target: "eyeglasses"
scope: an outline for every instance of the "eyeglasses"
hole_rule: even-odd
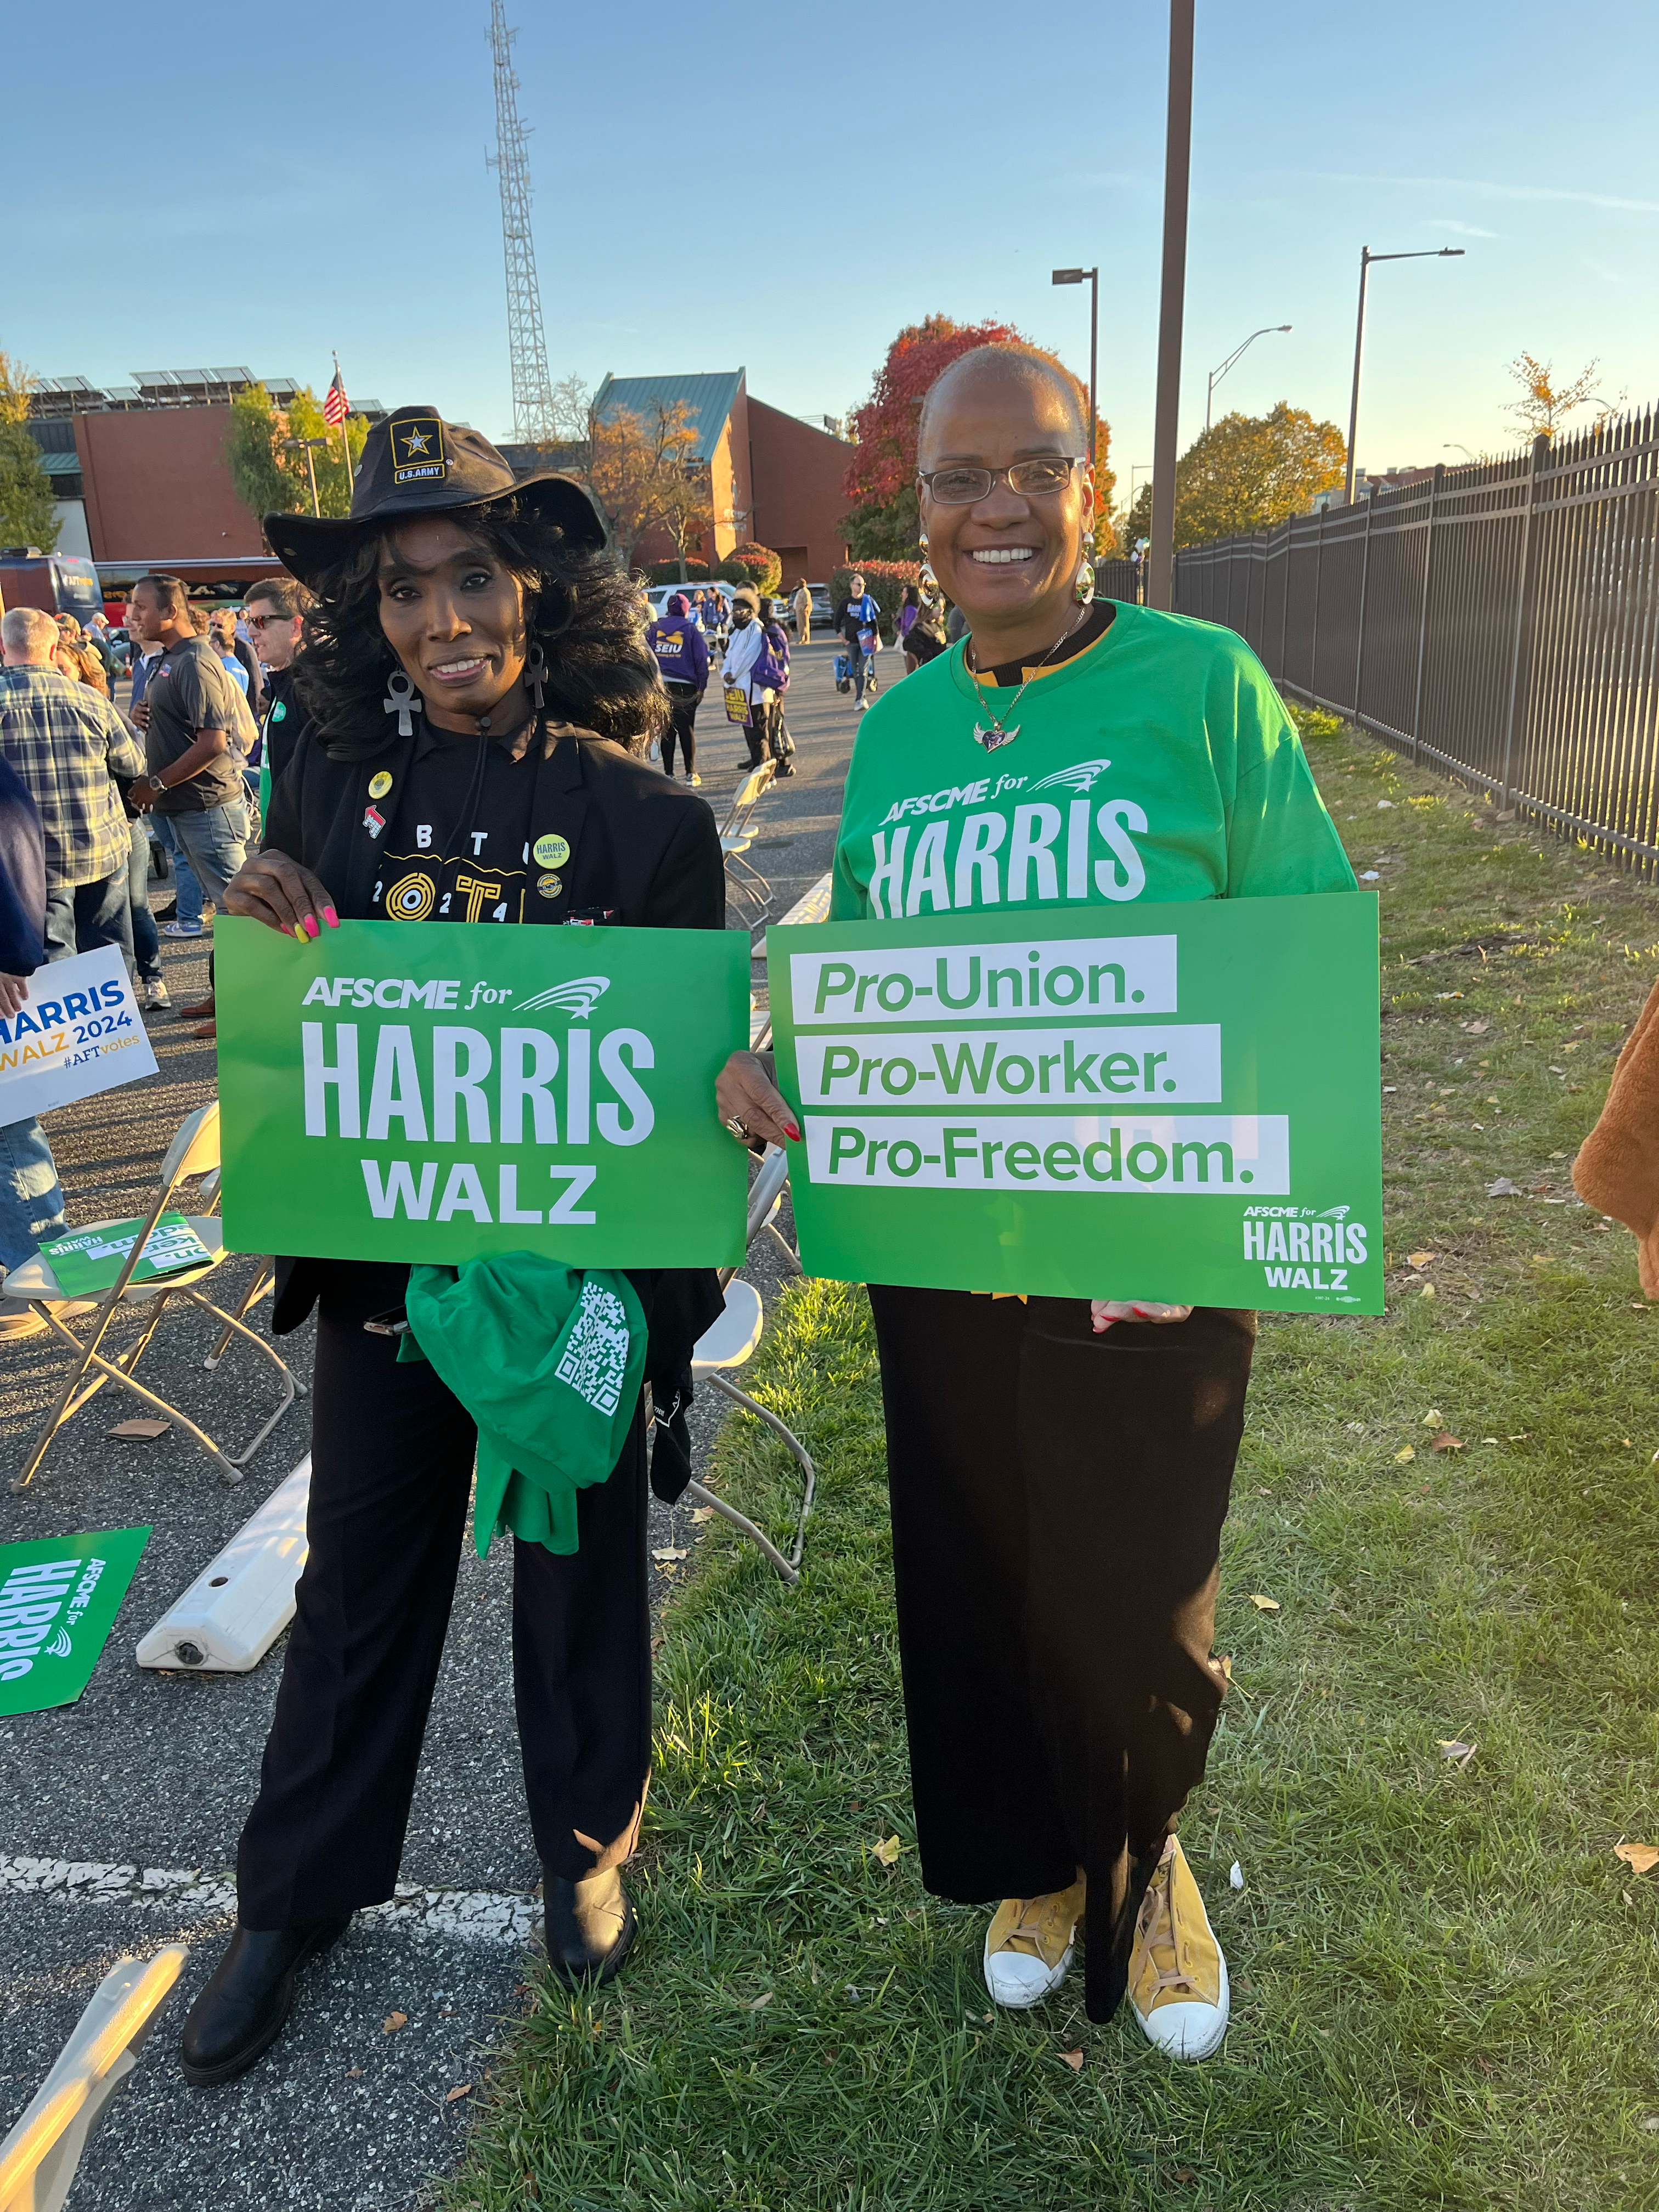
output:
[[[264,628],[274,623],[291,621],[294,617],[283,616],[275,612],[269,614],[256,614],[244,611],[244,620],[247,628],[253,632],[262,632]]]
[[[999,478],[1006,482],[1012,492],[1034,497],[1057,493],[1067,487],[1073,469],[1084,456],[1040,456],[1017,462],[1005,469],[960,466],[919,474],[919,482],[927,487],[934,501],[943,504],[972,504],[988,496]]]

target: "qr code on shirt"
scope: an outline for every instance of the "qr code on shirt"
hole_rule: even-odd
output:
[[[625,1309],[617,1296],[590,1279],[585,1282],[566,1347],[556,1372],[557,1377],[598,1411],[609,1416],[617,1410],[629,1366],[630,1339]]]

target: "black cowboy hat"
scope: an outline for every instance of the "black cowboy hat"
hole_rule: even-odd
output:
[[[562,526],[573,547],[601,549],[608,543],[605,520],[586,489],[571,477],[548,470],[520,480],[500,452],[477,431],[447,422],[431,406],[409,405],[398,408],[368,432],[348,517],[323,519],[289,514],[270,514],[264,518],[264,535],[273,553],[296,578],[308,584],[372,526],[392,524],[414,515],[484,505],[517,493]]]

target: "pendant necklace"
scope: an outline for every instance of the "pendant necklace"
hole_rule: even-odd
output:
[[[1006,717],[1013,714],[1030,682],[1039,674],[1085,618],[1088,610],[1083,608],[1078,610],[1054,645],[1024,678],[1010,704],[1000,715],[993,714],[988,728],[976,719],[974,732],[975,739],[988,754],[1014,740],[1020,733],[1020,726],[1006,726]],[[972,647],[971,639],[963,656],[978,690],[977,671],[971,659]]]

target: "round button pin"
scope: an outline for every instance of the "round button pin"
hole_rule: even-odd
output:
[[[392,789],[393,779],[389,772],[382,771],[376,773],[371,780],[368,787],[369,795],[372,799],[378,799],[386,795]]]
[[[546,899],[555,899],[560,895],[563,888],[562,878],[556,873],[548,872],[538,877],[536,886],[538,895]]]
[[[569,860],[572,848],[567,838],[556,833],[550,833],[537,839],[532,848],[533,857],[539,865],[547,868],[557,868]]]

